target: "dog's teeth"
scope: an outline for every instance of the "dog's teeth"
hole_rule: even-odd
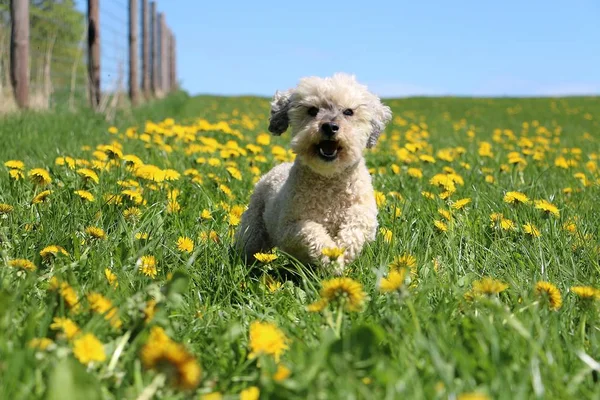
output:
[[[335,149],[333,153],[329,154],[325,153],[323,149],[321,147],[319,150],[320,154],[326,157],[332,157],[336,155],[337,153],[337,149]]]

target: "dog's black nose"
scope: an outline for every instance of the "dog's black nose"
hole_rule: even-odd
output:
[[[321,125],[321,132],[327,136],[331,137],[335,135],[339,129],[339,126],[334,122],[326,122]]]

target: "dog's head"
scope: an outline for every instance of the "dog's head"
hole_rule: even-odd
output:
[[[357,163],[362,157],[363,149],[374,147],[379,136],[391,118],[391,111],[389,107],[382,104],[377,96],[368,91],[367,87],[358,83],[353,75],[336,74],[329,78],[308,77],[301,80],[296,88],[276,93],[272,102],[269,129],[274,135],[280,135],[291,126],[293,139],[291,145],[299,161],[321,175],[334,175]]]

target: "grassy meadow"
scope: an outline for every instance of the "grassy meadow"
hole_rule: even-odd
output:
[[[278,163],[295,158],[288,149],[289,133],[273,138],[266,133],[269,99],[174,96],[118,116],[113,126],[91,113],[19,114],[0,118],[0,398],[91,399],[463,399],[600,399],[600,98],[514,99],[423,98],[387,100],[395,115],[375,149],[365,152],[376,189],[380,229],[377,238],[348,269],[345,277],[335,280],[323,270],[310,270],[279,251],[259,256],[264,262],[246,268],[232,249],[232,237],[257,178]]]

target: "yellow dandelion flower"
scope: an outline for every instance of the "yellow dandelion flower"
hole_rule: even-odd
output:
[[[347,277],[341,278],[334,278],[323,282],[320,293],[321,299],[326,299],[329,303],[336,301],[343,301],[346,310],[351,311],[359,311],[362,307],[366,298],[366,294],[363,290],[362,286],[359,282]]]
[[[211,392],[213,393],[204,394],[200,395],[200,400],[222,400],[223,398],[223,397],[222,393],[218,392]]]
[[[19,170],[24,170],[25,168],[25,163],[19,160],[8,160],[10,161],[6,161],[4,164],[7,168]]]
[[[0,203],[0,215],[3,215],[11,213],[14,209],[14,207],[8,204],[2,203]]]
[[[44,351],[54,344],[54,343],[51,339],[47,338],[33,338],[28,342],[28,346],[31,348],[40,350]]]
[[[421,195],[427,199],[435,199],[435,195],[432,193],[427,191],[423,191],[422,190]]]
[[[85,233],[88,234],[91,238],[96,239],[105,239],[106,235],[105,231],[101,228],[92,226],[90,226],[85,229]]]
[[[379,191],[375,191],[375,199],[377,207],[379,208],[383,207],[386,203],[387,201],[386,197],[384,193]]]
[[[142,212],[139,208],[135,207],[129,207],[123,211],[123,216],[126,220],[131,221],[135,221],[139,220],[142,214]]]
[[[313,303],[312,303],[306,307],[307,311],[312,312],[319,312],[326,308],[329,303],[327,299],[323,298],[322,298],[317,301]]]
[[[19,268],[29,271],[34,271],[38,268],[37,267],[34,263],[26,259],[13,259],[8,261],[8,265],[12,267]]]
[[[219,188],[220,191],[224,193],[227,197],[232,198],[234,197],[232,192],[230,188],[227,185],[223,184],[219,184],[218,188]]]
[[[118,287],[119,284],[117,279],[118,279],[116,274],[113,273],[109,268],[105,268],[105,271],[104,269],[105,276],[110,286],[111,286],[114,288]]]
[[[515,229],[515,225],[513,221],[509,219],[503,218],[500,221],[500,227],[502,230],[506,230],[506,231]]]
[[[204,242],[208,242],[206,241],[210,240],[218,244],[220,240],[217,232],[213,230],[212,230],[208,232],[201,232],[199,236],[201,241]]]
[[[520,204],[526,204],[530,202],[530,199],[523,193],[515,191],[511,191],[506,193],[503,200],[505,203],[517,205]]]
[[[137,262],[139,270],[141,273],[153,279],[157,276],[157,262],[155,256],[149,255],[151,256],[142,256]]]
[[[577,227],[576,223],[571,221],[567,221],[567,222],[563,224],[563,229],[568,232],[573,234],[577,232]]]
[[[210,211],[207,209],[203,209],[201,213],[201,218],[204,220],[210,220],[212,219],[212,215]]]
[[[176,387],[187,390],[195,388],[200,382],[202,371],[195,357],[185,349],[183,345],[175,342],[168,337],[162,328],[158,327],[153,327],[147,341],[141,349],[141,358],[145,368],[166,372],[171,378],[172,384]]]
[[[448,221],[450,221],[452,220],[452,216],[450,212],[450,211],[442,209],[438,209],[438,214],[439,214],[445,219]]]
[[[86,168],[81,168],[83,169],[78,169],[76,172],[83,178],[87,181],[92,181],[97,184],[99,183],[99,178],[96,172],[90,169]]]
[[[322,249],[321,254],[327,257],[331,260],[336,260],[341,256],[344,254],[345,250],[341,248],[333,247],[335,248],[326,248]]]
[[[407,269],[403,268],[398,270],[397,269],[391,270],[386,278],[381,279],[379,287],[380,291],[385,292],[392,292],[396,291],[402,287],[404,283]]]
[[[76,358],[83,364],[87,364],[94,361],[101,362],[105,361],[106,357],[103,345],[96,336],[90,333],[88,333],[73,341],[73,352]]]
[[[70,309],[74,312],[78,312],[80,309],[79,298],[76,292],[68,283],[64,282],[60,282],[56,277],[51,277],[49,289],[55,291],[53,290],[57,290],[67,306]]]
[[[267,146],[270,145],[270,135],[266,133],[262,133],[257,136],[256,141],[259,145],[263,146]]]
[[[226,169],[231,176],[235,179],[238,180],[242,180],[242,175],[238,168],[232,167],[227,167]]]
[[[570,288],[571,292],[577,295],[580,299],[587,300],[600,300],[600,290],[593,287],[587,286],[574,286]]]
[[[241,391],[240,394],[240,400],[259,400],[260,395],[260,391],[258,387],[254,386],[248,388]]]
[[[146,232],[137,232],[134,237],[138,240],[147,240],[149,238],[149,234]]]
[[[527,223],[523,225],[524,232],[532,237],[536,238],[541,236],[541,234],[538,228],[534,225],[530,223]]]
[[[473,282],[473,293],[477,295],[489,295],[498,294],[502,292],[508,288],[508,285],[502,282],[488,277]]]
[[[255,253],[254,256],[259,262],[268,264],[268,263],[272,262],[278,258],[279,257],[275,254],[271,253]]]
[[[448,226],[443,222],[439,220],[435,220],[434,223],[435,228],[439,231],[442,232],[447,232],[448,230]]]
[[[85,200],[89,202],[94,202],[95,200],[95,198],[91,192],[84,190],[77,190],[73,192],[78,195],[82,200]]]
[[[559,290],[556,286],[549,282],[540,281],[535,284],[535,293],[540,296],[545,295],[548,301],[549,307],[553,310],[557,310],[561,307],[562,303],[562,299],[561,294]]]
[[[420,179],[423,177],[423,173],[421,169],[412,167],[413,168],[408,168],[407,171],[408,175],[413,178]]]
[[[430,179],[429,183],[435,186],[443,187],[446,191],[452,192],[456,191],[456,187],[454,178],[454,174],[439,173],[435,175]]]
[[[10,178],[16,181],[23,179],[24,179],[24,174],[21,170],[15,169],[11,169],[10,171],[9,169],[9,174]]]
[[[390,243],[392,241],[393,237],[393,233],[390,229],[383,227],[379,230],[383,238],[383,239],[386,243]]]
[[[485,178],[485,182],[488,183],[493,184],[495,181],[495,179],[493,175],[486,175]]]
[[[251,323],[249,330],[249,344],[250,352],[248,357],[251,359],[258,357],[260,355],[265,355],[272,356],[277,363],[284,351],[288,349],[288,340],[285,335],[274,323],[255,321]]]
[[[420,160],[426,163],[430,163],[432,164],[436,162],[435,158],[429,155],[426,155],[424,154],[419,156],[419,160]]]
[[[52,324],[49,326],[53,330],[60,330],[66,336],[67,340],[71,340],[75,338],[81,331],[79,327],[75,322],[68,318],[59,317],[55,317]]]
[[[110,159],[120,159],[124,156],[123,155],[121,148],[116,144],[112,144],[114,145],[108,145],[98,146],[98,150],[102,151]]]
[[[49,174],[45,169],[40,168],[36,168],[29,171],[28,175],[33,182],[38,185],[43,186],[50,184],[52,180]]]
[[[153,299],[151,299],[146,302],[146,305],[144,311],[145,319],[145,323],[148,323],[152,321],[156,312],[157,301]]]
[[[122,197],[128,200],[134,204],[139,205],[143,203],[144,199],[142,193],[138,190],[126,189],[121,192]]]
[[[464,198],[454,202],[451,206],[452,208],[456,210],[460,210],[462,209],[472,201],[470,198]]]
[[[50,245],[41,250],[40,253],[43,259],[48,259],[52,257],[55,257],[59,255],[69,256],[69,254],[63,247],[56,245]]]
[[[32,204],[38,204],[46,201],[48,198],[52,193],[52,191],[48,190],[46,190],[41,192],[32,199]]]
[[[230,212],[228,216],[228,225],[234,227],[239,225],[241,221],[241,219],[239,216],[234,213],[232,213]]]
[[[176,181],[180,179],[181,175],[178,171],[171,169],[166,169],[162,172],[164,172],[164,179],[167,181]]]
[[[194,244],[193,240],[188,237],[179,237],[177,241],[177,247],[179,251],[184,252],[190,253],[192,252],[194,248]]]
[[[555,216],[555,217],[559,217],[560,213],[558,208],[556,206],[549,202],[545,200],[536,200],[535,203],[535,208],[541,210],[547,214],[551,214]]]
[[[114,307],[111,301],[107,298],[101,294],[96,292],[92,292],[87,295],[87,299],[90,304],[90,309],[95,312],[104,316],[105,320],[109,321],[112,327],[119,329],[122,325],[122,323],[118,315],[118,309]]]
[[[412,254],[405,253],[400,256],[398,256],[391,262],[389,266],[390,270],[394,270],[399,271],[406,268],[412,270],[416,269],[417,264],[417,260]]]
[[[273,376],[273,379],[278,382],[280,382],[286,379],[291,376],[291,370],[285,366],[280,364],[279,363],[277,370]]]
[[[175,200],[170,200],[167,205],[167,213],[177,213],[181,210],[181,206],[180,203]]]
[[[457,400],[491,400],[490,397],[485,394],[481,393],[474,392],[471,392],[467,393],[463,393],[459,395],[458,394]]]
[[[139,178],[155,182],[163,182],[165,179],[165,172],[156,166],[148,164],[144,164],[136,167],[134,171],[134,175]]]
[[[283,286],[281,282],[271,276],[267,274],[266,274],[264,279],[264,283],[268,289],[270,293],[274,293],[279,290]]]

